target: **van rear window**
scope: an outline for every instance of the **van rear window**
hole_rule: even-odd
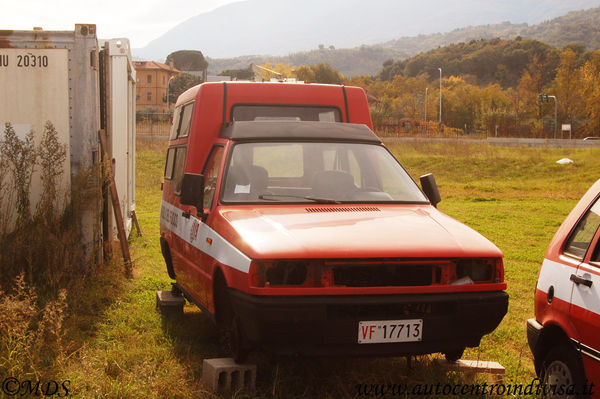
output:
[[[173,122],[171,130],[169,139],[172,140],[179,138],[186,137],[189,135],[191,120],[192,115],[194,106],[194,101],[183,106],[180,106],[175,109],[173,117]]]
[[[340,110],[336,107],[328,106],[308,106],[286,105],[273,104],[265,105],[244,104],[233,106],[232,113],[232,121],[277,120],[317,121],[322,122],[342,122]]]
[[[174,164],[176,148],[173,147],[168,149],[166,162],[165,167],[165,171],[164,175],[165,179],[170,180],[173,176]]]

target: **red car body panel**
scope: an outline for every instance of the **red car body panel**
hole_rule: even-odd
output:
[[[376,210],[351,213],[341,211],[335,212],[336,207],[342,210],[349,206],[297,205],[270,205],[266,206],[246,205],[221,207],[217,212],[231,228],[223,230],[231,233],[230,240],[252,259],[275,259],[338,258],[342,255],[351,258],[370,258],[375,248],[379,258],[395,258],[400,252],[404,258],[423,258],[426,253],[428,258],[501,257],[501,251],[494,245],[475,231],[445,215],[429,205],[377,205]],[[341,254],[340,243],[348,243]],[[318,208],[327,209],[327,212],[315,212]]]
[[[580,256],[570,253],[568,247],[571,237],[575,237],[577,228],[585,226],[584,218],[590,213],[593,206],[598,203],[600,196],[600,180],[598,180],[585,194],[571,211],[555,234],[548,247],[543,264],[538,275],[538,281],[535,294],[535,319],[528,320],[528,338],[538,373],[543,373],[543,361],[550,348],[561,345],[571,348],[578,353],[584,367],[586,380],[594,383],[596,387],[600,387],[600,339],[598,333],[600,326],[600,300],[599,294],[600,276],[599,247],[600,229],[591,230],[585,242],[584,254]],[[597,388],[593,397],[599,397]]]

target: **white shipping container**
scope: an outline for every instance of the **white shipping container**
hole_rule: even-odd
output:
[[[10,122],[21,140],[32,130],[38,144],[47,121],[51,121],[58,133],[59,141],[67,147],[67,157],[62,168],[64,172],[59,187],[64,190],[70,185],[70,116],[69,77],[69,49],[2,48],[0,52],[1,65],[0,72],[0,120],[2,124],[2,134],[4,134],[4,123]],[[34,207],[41,193],[41,183],[38,171],[33,178],[31,196],[32,204]]]
[[[121,39],[99,40],[103,43],[100,62],[102,66],[101,71],[105,71],[99,82],[106,84],[105,121],[101,122],[101,126],[106,130],[108,138],[107,143],[109,156],[113,162],[115,182],[119,196],[121,211],[128,236],[132,227],[132,214],[135,210],[135,121],[136,105],[135,96],[136,72],[132,62],[129,40],[121,37]],[[117,240],[117,230],[114,220],[112,206],[109,202],[109,229],[112,233],[112,238]]]
[[[67,146],[67,159],[62,167],[64,172],[60,186],[68,192],[73,178],[80,170],[100,161],[100,150],[98,132],[102,127],[107,133],[109,145],[107,150],[115,168],[115,179],[120,197],[120,206],[126,226],[131,227],[131,213],[135,208],[135,71],[132,66],[128,39],[102,40],[99,47],[95,25],[77,24],[74,31],[14,31],[0,30],[0,140],[4,134],[4,123],[11,123],[19,137],[24,137],[29,131],[33,131],[36,144],[40,142],[46,122],[50,121],[56,127],[60,142]],[[81,244],[88,254],[101,254],[103,240],[115,239],[112,209],[104,205],[101,197],[89,204],[82,217]],[[33,211],[40,196],[40,178],[39,171],[34,174],[31,191],[31,206]]]

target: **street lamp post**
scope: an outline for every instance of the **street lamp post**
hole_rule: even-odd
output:
[[[443,69],[439,68],[438,69],[440,73],[440,88],[439,107],[439,116],[440,134],[442,131],[442,70]]]
[[[548,103],[550,98],[554,99],[554,106],[555,104],[554,111],[554,139],[558,138],[557,137],[557,97],[553,95],[549,95],[545,93],[541,93],[537,96],[539,97],[539,102],[542,103]]]
[[[555,107],[554,118],[554,139],[557,139],[557,97],[552,95],[553,96],[548,96],[548,98],[553,98],[554,100]],[[561,136],[562,138],[562,134],[561,132]]]
[[[428,88],[426,88],[425,93],[425,104],[424,119],[426,123],[427,121],[427,108],[428,102],[427,104],[428,98]]]
[[[169,94],[170,84],[171,80],[176,76],[171,76],[168,81],[167,86],[167,113],[170,109],[170,103]]]

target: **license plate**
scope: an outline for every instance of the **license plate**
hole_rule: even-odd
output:
[[[396,320],[374,321],[360,321],[358,325],[358,344],[384,343],[413,342],[421,341],[422,337],[422,331],[423,319],[412,319],[410,320]]]

